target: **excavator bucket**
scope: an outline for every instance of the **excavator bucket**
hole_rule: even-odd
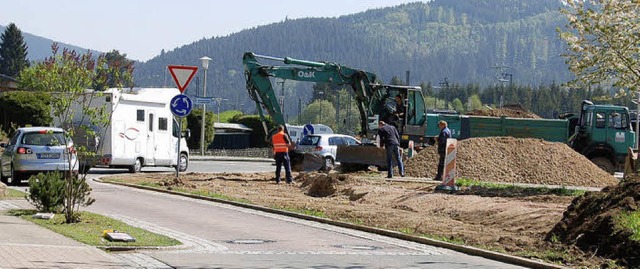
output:
[[[324,159],[316,154],[295,152],[294,150],[289,152],[291,163],[292,171],[304,171],[308,172],[321,170],[324,166]]]
[[[336,155],[337,161],[341,163],[341,166],[347,170],[361,170],[366,168],[371,165],[381,167],[386,166],[386,153],[384,148],[379,148],[373,145],[341,145],[338,146]],[[360,169],[353,169],[358,168]]]

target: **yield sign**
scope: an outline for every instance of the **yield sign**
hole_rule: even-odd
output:
[[[199,67],[193,66],[185,66],[169,65],[168,68],[177,86],[182,94],[190,82],[193,78]]]

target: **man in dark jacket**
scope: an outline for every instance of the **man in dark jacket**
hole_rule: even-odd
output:
[[[403,177],[405,176],[403,163],[402,158],[400,154],[400,149],[399,136],[398,132],[394,126],[387,124],[383,121],[379,121],[378,130],[378,135],[380,139],[380,146],[384,146],[386,150],[386,157],[388,173],[387,178],[393,178],[393,159],[395,158],[398,164],[399,171],[401,176]]]
[[[447,121],[438,121],[438,125],[441,130],[439,134],[436,138],[438,150],[439,157],[439,161],[438,165],[437,174],[434,180],[441,182],[444,169],[444,165],[446,153],[446,143],[448,138],[451,138],[451,132],[448,127]]]

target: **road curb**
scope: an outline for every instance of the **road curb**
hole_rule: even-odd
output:
[[[198,155],[194,156],[190,156],[189,159],[191,161],[232,161],[253,162],[275,162],[275,160],[270,158],[261,158],[239,157],[223,157],[207,156],[203,156]]]
[[[296,213],[255,205],[192,194],[178,192],[154,187],[144,186],[126,183],[104,181],[98,178],[93,180],[98,182],[129,187],[140,189],[153,191],[196,199],[204,200],[246,208],[287,216],[342,227],[376,234],[404,240],[448,249],[505,263],[533,268],[548,269],[554,269],[567,268],[562,266],[541,261],[538,261],[487,250],[463,245],[459,245],[437,240],[409,235],[394,231],[378,228],[359,225]]]

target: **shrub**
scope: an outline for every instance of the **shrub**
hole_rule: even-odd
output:
[[[60,171],[54,171],[56,172],[40,173],[29,178],[29,193],[26,199],[33,205],[34,205],[39,212],[46,212],[59,213],[62,208],[64,200],[64,189],[65,185],[64,176]]]

